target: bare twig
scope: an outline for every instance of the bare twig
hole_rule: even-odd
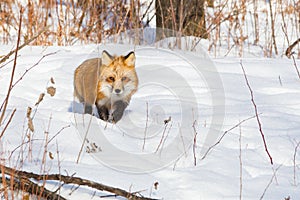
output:
[[[272,183],[274,179],[276,176],[277,171],[279,170],[282,165],[279,165],[274,171],[272,176],[269,182],[264,190],[262,196],[261,194],[260,200],[262,200],[263,199],[265,194]]]
[[[48,123],[48,127],[47,130],[44,131],[44,149],[42,159],[42,165],[40,171],[41,173],[45,173],[46,171],[45,169],[47,160],[46,157],[47,159],[48,146],[49,136],[50,130],[50,126],[52,119],[52,115],[51,113],[49,119]]]
[[[13,155],[18,149],[23,147],[25,145],[31,142],[36,141],[42,141],[42,139],[31,139],[27,141],[24,141],[19,145],[12,150],[7,160],[11,160],[11,159]]]
[[[293,168],[294,178],[293,176],[294,182],[294,186],[296,186],[297,185],[296,180],[296,158],[297,152],[300,144],[300,140],[299,143],[298,141],[294,150],[293,161]]]
[[[184,140],[181,129],[179,122],[178,124],[180,136],[182,143],[184,151],[184,155],[187,156],[187,154]]]
[[[47,143],[48,144],[58,135],[65,129],[70,127],[70,125],[67,125],[63,127],[52,137],[51,137]]]
[[[197,121],[195,119],[192,126],[193,127],[194,133],[193,150],[194,164],[195,167],[197,164],[196,153],[196,149],[197,135],[198,134],[196,130],[195,125]]]
[[[88,124],[86,132],[83,139],[81,147],[79,151],[76,163],[79,163],[80,157],[83,150],[84,145],[87,139],[87,137],[91,124],[92,120],[92,116],[90,116],[89,124]]]
[[[172,124],[174,123],[171,122],[166,135],[163,141],[161,146],[161,150],[160,152],[161,154],[164,147],[164,145],[169,135],[170,131],[172,127]]]
[[[297,73],[299,80],[300,78],[300,73],[296,62],[295,59],[294,55],[292,53],[291,57],[293,58],[293,62]]]
[[[10,160],[14,153],[16,151],[20,148],[29,143],[33,141],[42,141],[42,139],[30,139],[30,140],[25,142],[25,141],[19,145],[14,149],[11,152],[8,158],[8,160]],[[51,143],[51,141],[55,138],[65,129],[70,127],[70,125],[67,125],[63,127],[52,137],[51,137],[47,143],[47,145]]]
[[[273,162],[271,154],[269,152],[266,142],[265,137],[263,132],[262,127],[259,116],[257,106],[254,100],[253,90],[252,90],[249,82],[244,68],[242,62],[240,62],[241,67],[243,72],[246,83],[250,92],[251,97],[251,101],[253,105],[255,113],[255,114],[259,128],[260,133],[262,138],[265,149],[266,152],[269,158],[272,165],[273,165]]]
[[[223,134],[215,144],[209,147],[205,154],[202,156],[201,160],[205,159],[208,154],[212,149],[218,145],[225,136],[228,133],[238,127],[243,123],[247,121],[256,117],[257,116],[254,116],[250,117],[241,121],[237,124],[224,132]]]
[[[52,55],[54,55],[59,51],[54,51],[56,52],[52,52],[44,55],[33,65],[29,68],[25,70],[25,71],[20,77],[12,86],[12,88],[15,87],[16,83],[17,85],[19,81],[20,82],[28,72],[40,64],[41,61],[45,58]]]
[[[11,114],[10,117],[2,131],[0,135],[0,140],[2,138],[5,132],[13,117],[16,111],[16,107]]]
[[[287,44],[290,45],[290,41],[288,36],[288,32],[286,20],[286,16],[285,18],[286,13],[284,11],[285,7],[284,9],[284,5],[282,1],[283,0],[280,0],[280,3],[281,7],[280,5],[281,13],[280,11],[281,15],[282,23],[283,23],[281,27],[287,41]]]
[[[58,143],[56,139],[56,151],[57,155],[58,169],[59,174],[61,175],[61,165],[60,156],[59,157],[60,153],[59,155]],[[57,191],[60,196],[61,188],[62,188],[64,184],[62,183],[59,184],[59,188],[58,186],[57,190],[53,191],[56,193],[57,193]],[[59,178],[59,180],[61,183],[61,178]]]
[[[242,200],[243,183],[243,170],[242,155],[242,133],[241,126],[239,126],[239,133],[240,131],[239,138],[239,155],[240,171],[240,188],[239,199]]]
[[[165,137],[165,135],[166,129],[168,125],[171,120],[171,117],[168,118],[170,119],[164,120],[164,122],[165,124],[161,139],[155,151],[155,153],[157,153],[162,144]]]
[[[46,57],[56,54],[58,51],[50,53],[49,53],[42,56],[34,65],[27,69],[25,71],[19,78],[19,79],[10,86],[10,90],[12,90],[25,76],[28,72],[37,66],[38,66],[39,63]],[[6,99],[5,100],[2,104],[0,108],[0,112],[5,104],[6,100]]]
[[[146,116],[147,114],[146,119],[146,123],[144,133],[144,137],[142,149],[143,151],[145,149],[146,137],[146,135],[148,127],[148,120],[149,116],[148,107],[148,102],[146,102]]]
[[[151,0],[149,4],[146,9],[141,18],[141,21],[145,18],[147,14],[148,14],[151,7],[154,2],[154,0]],[[148,23],[149,23],[149,22],[148,21]]]
[[[11,60],[7,62],[0,66],[0,69],[4,68],[6,66],[14,61],[14,59],[11,59]],[[17,56],[20,57],[20,55]]]
[[[4,101],[3,111],[2,109],[2,105],[0,111],[2,111],[0,118],[0,125],[2,125],[2,123],[5,113],[7,107],[10,94],[12,85],[13,84],[13,80],[15,72],[15,70],[17,62],[18,53],[20,41],[21,36],[22,18],[24,10],[21,6],[20,13],[19,26],[18,35],[17,46],[16,48],[14,62],[10,79],[10,83],[8,88],[7,95]],[[1,60],[0,62],[1,64]]]
[[[280,75],[278,77],[280,86],[283,86],[282,81]]]

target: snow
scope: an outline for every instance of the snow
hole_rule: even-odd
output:
[[[140,81],[139,91],[135,94],[121,121],[115,125],[107,124],[95,117],[80,114],[80,105],[73,97],[73,71],[83,60],[100,55],[103,49],[116,54],[124,54],[134,47],[128,45],[107,44],[64,47],[27,47],[20,51],[15,76],[15,81],[44,55],[53,52],[57,53],[45,57],[39,64],[29,71],[13,89],[9,101],[7,115],[16,107],[16,113],[1,142],[1,150],[5,165],[15,166],[23,170],[45,173],[75,174],[81,177],[132,191],[141,191],[143,195],[155,198],[172,199],[238,199],[240,194],[240,178],[242,178],[242,199],[258,199],[265,193],[262,199],[283,199],[289,196],[293,199],[300,197],[299,182],[299,153],[295,158],[295,180],[294,176],[294,156],[296,144],[300,141],[298,131],[300,127],[299,105],[300,91],[298,86],[299,82],[292,60],[287,59],[249,58],[210,58],[202,52],[196,54],[177,50],[173,51],[161,48],[139,46],[135,47],[137,59],[136,67]],[[241,67],[241,62],[244,67],[253,92],[269,151],[275,162],[272,166],[265,151],[255,118],[250,119],[228,132],[220,142],[202,159],[207,149],[216,143],[222,134],[243,120],[254,116],[254,109]],[[71,193],[72,187],[65,186],[60,193],[69,199],[91,199],[95,191],[83,186]],[[12,63],[1,67],[0,79],[1,83],[0,96],[2,102],[5,98],[12,68]],[[39,94],[45,92],[52,76],[55,82],[56,92],[54,98],[47,94],[39,105],[35,106]],[[28,106],[32,107],[34,115],[33,121],[35,129],[34,133],[28,132],[26,114]],[[195,127],[197,132],[196,151],[196,166],[194,166],[193,141],[194,135],[193,124],[196,119]],[[47,146],[47,152],[52,152],[53,160],[48,156],[43,165],[43,158],[45,139],[51,140]],[[89,128],[88,139],[77,163],[79,153],[85,133],[84,128]],[[12,47],[4,45],[0,54],[5,55]],[[56,183],[48,182],[47,187],[56,188]],[[166,124],[162,123],[170,116],[172,120]],[[144,150],[145,127],[148,120]],[[159,182],[158,189],[153,188],[155,182]],[[275,172],[276,174],[269,187],[267,187]],[[28,142],[27,134],[31,136],[32,141]],[[86,152],[88,145],[92,153]],[[95,195],[106,195],[103,191]],[[88,127],[89,119],[93,122]],[[242,177],[239,173],[242,166]],[[159,146],[161,139],[163,143]]]
[[[237,46],[228,51],[226,22],[221,27],[222,38],[220,47],[213,49],[209,56],[206,51],[211,42],[191,37],[182,39],[182,50],[168,50],[175,38],[171,38],[152,44],[155,40],[155,29],[146,28],[142,35],[145,44],[138,46],[130,44],[124,39],[117,44],[111,43],[88,45],[76,45],[67,47],[49,46],[28,46],[20,50],[14,79],[14,83],[23,77],[12,90],[4,122],[0,127],[0,134],[15,107],[16,113],[0,141],[1,164],[36,173],[60,173],[66,175],[73,175],[133,192],[139,191],[144,196],[163,199],[240,199],[283,199],[289,196],[293,199],[300,199],[300,160],[299,149],[295,149],[300,140],[300,109],[299,102],[300,96],[299,79],[292,59],[280,57],[264,58],[264,47],[248,44],[244,45],[243,58],[237,57],[240,52]],[[82,114],[82,106],[73,96],[73,75],[75,68],[86,59],[99,56],[103,50],[119,55],[134,50],[136,54],[136,68],[140,83],[138,92],[134,95],[121,121],[114,125],[102,121],[96,117]],[[68,199],[92,199],[109,194],[89,188],[64,185],[59,193]],[[13,64],[12,57],[5,64],[0,63],[0,103],[4,102],[9,84]],[[275,164],[271,165],[263,144],[250,95],[241,66],[245,68],[246,75],[252,90],[268,148]],[[32,107],[34,133],[28,130],[27,107]],[[279,44],[284,44],[279,49],[280,54],[285,51],[285,36],[276,34]],[[15,47],[11,45],[1,45],[0,55],[5,55]],[[260,7],[260,16],[267,16],[267,4],[263,3]],[[49,181],[46,188],[54,190],[59,186],[57,182]],[[56,87],[56,94],[52,97],[46,92],[49,86]],[[40,103],[35,105],[41,93],[46,94]],[[280,33],[281,25],[277,19],[276,32]],[[269,31],[265,21],[260,22],[265,31]],[[266,45],[269,39],[261,37],[261,44]],[[199,43],[192,53],[186,50],[193,48],[195,43]],[[106,199],[123,199],[119,197],[106,197]],[[295,38],[294,31],[290,31],[290,37]],[[251,26],[251,19],[247,19],[247,26]],[[254,36],[249,34],[249,41],[253,41]],[[296,65],[300,67],[300,61],[296,59]],[[150,27],[155,26],[152,20]],[[158,187],[153,186],[157,181]],[[55,83],[50,82],[51,77]]]

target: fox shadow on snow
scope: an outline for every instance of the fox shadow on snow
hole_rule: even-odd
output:
[[[80,114],[85,114],[84,111],[84,104],[76,101],[74,99],[70,104],[69,109],[68,107],[68,112],[70,112]],[[100,119],[98,113],[97,109],[94,105],[93,107],[93,116],[98,117],[96,118]],[[123,117],[121,118],[123,118],[131,112],[130,110],[126,109],[125,110],[123,114]]]

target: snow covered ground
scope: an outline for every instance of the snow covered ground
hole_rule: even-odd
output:
[[[189,53],[182,51],[174,51],[154,47],[108,44],[65,47],[27,47],[19,52],[14,82],[18,80],[26,70],[33,66],[13,89],[9,101],[7,114],[17,109],[12,121],[1,140],[1,163],[20,169],[40,173],[58,173],[78,176],[134,192],[139,191],[145,196],[162,199],[236,199],[240,198],[245,199],[283,199],[289,196],[293,199],[300,198],[300,160],[299,149],[295,149],[300,141],[300,109],[299,102],[300,96],[299,81],[293,61],[285,58],[272,59],[255,57],[247,58],[211,58],[204,52]],[[73,99],[73,71],[86,58],[100,56],[103,49],[116,54],[124,54],[135,48],[137,58],[136,67],[140,81],[139,91],[135,94],[121,121],[115,125],[107,124],[94,117],[80,114],[80,104]],[[98,192],[82,186],[76,190],[72,187],[65,186],[60,193],[68,199],[93,199],[108,193]],[[241,65],[244,67],[249,82],[251,86],[268,148],[275,164],[271,165],[260,134],[249,90],[246,84]],[[4,101],[9,83],[13,62],[0,66],[0,102]],[[28,106],[32,107],[34,132],[28,131],[26,114]],[[50,84],[56,88],[56,93],[52,98],[45,90]],[[12,46],[1,46],[0,54],[4,55],[11,50]],[[39,104],[35,106],[41,92],[47,94]],[[87,128],[89,132],[81,154],[80,151]],[[46,186],[50,189],[58,188],[52,181]],[[47,155],[46,161],[42,161],[46,146]],[[50,82],[52,76],[55,83]],[[158,187],[153,186],[158,182]]]

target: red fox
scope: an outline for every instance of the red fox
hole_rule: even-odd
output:
[[[84,113],[92,114],[94,104],[96,105],[100,119],[113,123],[118,122],[122,117],[125,109],[128,105],[133,94],[137,91],[138,85],[138,78],[135,69],[135,54],[132,52],[125,56],[111,56],[108,52],[104,51],[102,53],[102,58],[94,58],[84,61],[81,65],[76,68],[74,75],[74,96],[77,97],[80,102],[84,103]]]

